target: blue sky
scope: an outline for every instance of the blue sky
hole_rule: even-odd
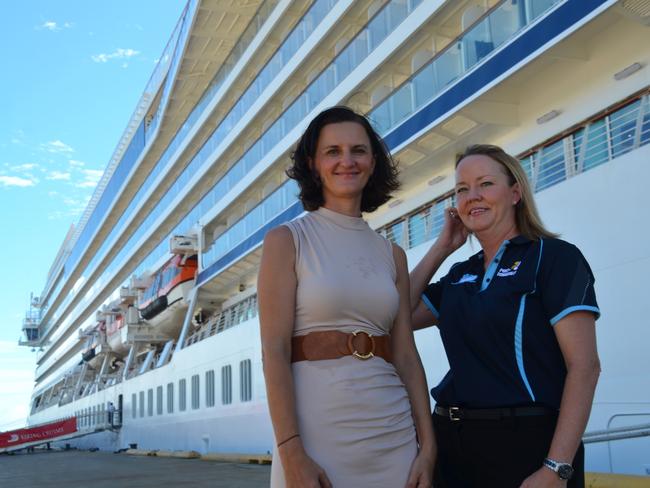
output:
[[[36,353],[16,345],[31,291],[38,296],[44,286],[47,272],[71,224],[76,224],[120,138],[185,5],[185,0],[113,0],[106,2],[79,0],[27,0],[4,4],[3,27],[0,31],[0,57],[2,64],[0,83],[0,206],[1,251],[4,267],[0,303],[0,432],[23,423],[31,392]]]

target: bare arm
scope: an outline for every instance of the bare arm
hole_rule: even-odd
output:
[[[262,257],[258,279],[258,292],[262,348],[264,372],[270,413],[277,443],[282,443],[279,451],[288,487],[322,487],[327,488],[332,487],[323,470],[307,456],[300,439],[295,407],[295,394],[291,363],[291,341],[294,326],[297,280],[294,269],[295,265],[295,249],[290,230],[283,225],[270,231],[265,237]]]
[[[430,403],[428,397],[426,380],[420,358],[416,348],[410,321],[409,288],[409,280],[406,256],[403,250],[397,246],[392,246],[397,269],[397,286],[400,296],[400,302],[399,311],[391,333],[391,342],[393,362],[398,373],[405,385],[410,401],[419,443],[420,451],[412,466],[407,485],[408,488],[430,487],[432,482],[433,467],[436,455],[436,447],[430,413]]]
[[[575,455],[586,427],[600,370],[600,364],[597,352],[594,315],[590,312],[578,311],[568,315],[555,324],[554,328],[565,362],[567,371],[558,420],[548,455],[551,459],[561,462],[571,463]],[[546,468],[542,468],[525,481],[522,487],[546,486],[564,486],[563,481],[558,484],[559,476]],[[553,484],[544,484],[542,479],[549,479]]]
[[[448,256],[464,244],[469,234],[458,217],[456,209],[448,208],[445,212],[445,221],[440,236],[416,266],[410,273],[410,304],[412,315],[412,323],[414,330],[424,328],[436,324],[437,319],[420,298],[433,276]]]

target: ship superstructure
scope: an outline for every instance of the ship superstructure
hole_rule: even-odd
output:
[[[650,174],[650,9],[644,0],[370,0],[260,1],[190,0],[82,218],[66,237],[39,298],[34,298],[23,325],[25,345],[41,348],[29,422],[35,424],[74,415],[89,433],[106,428],[108,401],[117,406],[120,426],[74,440],[79,444],[113,448],[135,443],[142,447],[237,452],[268,452],[273,444],[262,374],[255,282],[265,231],[303,213],[294,182],[284,175],[293,146],[312,117],[326,107],[341,103],[367,114],[399,162],[403,189],[392,201],[367,217],[374,229],[405,248],[413,267],[439,232],[444,208],[452,204],[454,156],[470,143],[493,142],[520,156],[529,174],[545,224],[583,249],[594,270],[603,317],[597,322],[603,370],[589,427],[587,467],[592,470],[646,474],[650,444],[640,435],[650,422],[650,389],[644,282],[650,263],[642,207],[644,184]],[[425,330],[415,335],[431,386],[448,368],[436,330]],[[474,252],[470,243],[457,252],[458,260]]]

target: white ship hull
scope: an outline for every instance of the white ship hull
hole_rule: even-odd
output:
[[[452,190],[454,155],[473,142],[495,143],[524,158],[533,153],[538,160],[532,175],[538,183],[556,145],[565,159],[555,170],[564,173],[534,195],[544,224],[584,251],[596,278],[595,288],[602,315],[596,325],[602,369],[587,433],[650,424],[650,329],[644,325],[649,313],[645,291],[650,268],[650,232],[645,214],[647,183],[650,179],[650,146],[645,138],[644,107],[650,107],[650,38],[649,17],[634,16],[620,2],[593,0],[541,2],[482,2],[496,10],[492,21],[509,22],[525,6],[543,5],[539,14],[481,61],[447,81],[444,93],[419,106],[418,89],[440,83],[444,70],[420,86],[413,75],[426,72],[426,62],[457,50],[459,67],[478,54],[467,47],[468,39],[450,42],[477,19],[469,15],[477,2],[392,2],[396,13],[406,5],[416,5],[382,45],[365,58],[356,60],[354,70],[309,110],[346,102],[389,126],[385,138],[401,164],[404,186],[397,198],[368,217],[370,225],[404,247],[412,268],[433,242],[430,230],[413,239],[422,209],[445,204]],[[310,118],[303,119],[286,121],[289,127],[259,154],[259,162],[229,176],[228,184],[208,204],[193,197],[211,191],[203,182],[216,180],[211,161],[193,166],[184,191],[177,190],[157,219],[175,218],[196,203],[199,238],[200,271],[193,289],[184,290],[178,308],[150,321],[165,338],[129,340],[124,329],[109,345],[125,360],[118,371],[64,377],[78,361],[74,341],[65,335],[86,318],[61,319],[43,339],[54,343],[39,362],[30,424],[76,415],[87,433],[102,427],[107,401],[121,408],[121,427],[73,440],[76,446],[115,450],[133,444],[146,449],[190,449],[202,452],[271,453],[274,443],[264,386],[254,286],[263,231],[302,212],[284,192],[283,170],[292,146]],[[300,44],[297,59],[287,60],[275,83],[267,83],[259,100],[239,116],[211,149],[215,161],[232,161],[252,150],[295,96],[306,91],[312,60],[342,52],[343,47],[324,35],[330,28],[333,40],[352,36],[342,26],[363,25],[377,13],[373,5],[342,0],[321,16],[324,27]],[[650,436],[630,435],[625,438],[586,443],[586,470],[650,475]],[[607,157],[595,168],[583,166],[589,157],[576,134],[595,134],[604,112],[613,113],[633,100],[640,100],[642,109],[627,122],[606,120],[609,132],[603,143]],[[437,384],[449,367],[436,328],[415,333],[430,388]],[[269,20],[278,23],[306,12],[308,3],[279,1]],[[219,125],[207,115],[193,118],[197,128],[185,133],[188,147],[200,129]],[[476,252],[476,244],[468,243],[443,265],[439,275],[456,262]],[[123,275],[109,275],[117,284],[100,295],[106,301],[134,270],[125,263]],[[75,399],[67,403],[51,397],[52,385],[68,388]],[[263,219],[254,211],[279,206],[281,200],[287,207]],[[187,28],[198,38],[206,34],[199,23]],[[151,240],[168,236],[170,224],[157,234],[147,234]],[[201,307],[207,318],[197,324],[191,319]],[[245,67],[251,69],[253,54],[240,57]],[[630,143],[630,152],[617,154],[615,147]],[[263,27],[253,51],[264,47]],[[163,123],[177,123],[179,134],[183,129],[172,113]],[[481,38],[472,45],[477,51],[489,44]],[[202,0],[202,15],[214,5]],[[635,75],[618,75],[625,67]],[[164,200],[152,190],[152,200]],[[450,41],[438,50],[440,39]],[[401,102],[414,105],[402,111]],[[170,256],[155,256],[162,263]]]

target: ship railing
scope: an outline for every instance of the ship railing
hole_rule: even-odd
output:
[[[643,93],[638,94],[617,105],[610,110],[576,126],[548,142],[522,153],[519,157],[534,191],[538,192],[621,156],[650,142],[650,90],[646,89]],[[440,233],[444,220],[444,208],[455,205],[454,193],[447,193],[435,199],[428,204],[378,229],[379,233],[406,249],[410,249],[427,241],[435,239]]]
[[[258,315],[257,299],[257,294],[254,294],[239,302],[221,311],[216,313],[212,316],[185,340],[184,347],[200,342],[205,339],[251,319]]]
[[[460,79],[512,40],[553,7],[561,3],[561,0],[542,0],[535,2],[518,2],[514,0],[504,0],[497,3],[481,15],[458,36],[437,53],[372,109],[368,117],[381,135],[385,135],[429,102],[440,95]]]
[[[636,438],[650,436],[650,423],[646,423],[640,424],[617,428],[600,430],[588,432],[583,436],[583,441],[585,444],[594,443],[607,442],[626,439]]]
[[[88,407],[81,410],[75,415],[77,422],[77,430],[81,432],[85,431],[89,432],[105,430],[112,430],[122,427],[122,411],[117,409],[111,412],[105,403],[91,407]]]
[[[87,276],[106,255],[111,248],[115,245],[115,241],[127,226],[127,222],[133,215],[135,209],[139,207],[145,194],[150,190],[153,183],[167,165],[170,159],[193,128],[214,96],[234,67],[236,61],[229,56],[224,64],[189,115],[186,121],[182,124],[164,152],[114,226],[110,233],[81,275]],[[231,56],[240,56],[248,47],[250,43],[272,12],[278,0],[266,0],[265,4],[259,9],[252,21],[233,49]],[[188,15],[186,6],[186,12],[182,15],[162,57],[168,66],[172,60],[172,50],[184,42],[177,42],[182,27],[184,34],[187,28],[185,19]],[[159,123],[162,104],[161,102],[155,115],[147,126],[144,120],[141,126],[145,127],[146,135],[152,133]],[[160,212],[155,212],[154,216],[138,227],[139,233],[137,237],[128,241],[132,244],[140,238],[143,232],[150,228],[152,222]],[[128,164],[132,166],[139,157],[140,152],[135,150],[122,151],[129,156]],[[90,204],[85,212],[90,214],[82,218],[79,225],[88,220],[91,212],[94,208]],[[145,135],[140,138],[141,146],[140,150],[144,150],[146,143],[150,137]],[[75,294],[70,294],[68,298],[59,308],[63,309],[67,307]],[[187,175],[191,175],[193,170],[184,171],[186,178],[178,178],[179,182],[186,183]],[[73,244],[79,239],[82,230],[80,226],[75,234]],[[177,188],[165,193],[174,197],[177,193]],[[54,323],[59,319],[60,314],[48,321],[48,324]],[[174,64],[179,56],[179,51],[174,51]],[[155,208],[164,208],[168,203],[164,204]],[[122,247],[128,250],[129,244]],[[66,254],[67,259],[71,251]],[[115,157],[111,160],[118,161]]]

